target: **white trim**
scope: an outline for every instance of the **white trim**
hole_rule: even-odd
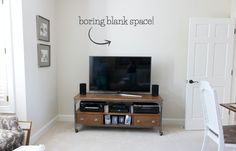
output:
[[[236,92],[235,94],[236,86],[236,52],[235,54],[236,48],[236,36],[234,36],[234,58],[233,69],[233,73],[231,85],[231,101],[232,103],[236,102],[234,101],[236,97]],[[231,112],[229,116],[229,123],[227,124],[234,124],[235,120],[235,113]],[[235,22],[235,27],[233,28],[236,28],[236,19]]]
[[[65,114],[59,114],[58,117],[58,121],[67,122],[74,122],[74,115],[70,114],[71,115]]]
[[[164,126],[165,125],[172,125],[183,126],[184,128],[185,120],[186,119],[180,118],[163,118],[163,122],[162,120]]]
[[[12,19],[11,17],[12,25],[12,46],[13,56],[14,76],[14,92],[15,97],[14,99],[15,103],[15,107],[16,113],[18,118],[22,120],[27,120],[27,111],[26,84],[26,76],[25,51],[24,42],[23,21],[23,13],[22,15],[23,6],[22,1],[18,0],[11,0],[11,13]]]
[[[1,112],[11,113],[15,113],[15,104],[14,85],[15,85],[14,80],[14,68],[13,63],[14,65],[13,56],[13,51],[12,46],[13,48],[12,30],[12,13],[11,2],[10,0],[3,4],[2,6],[1,4],[1,9],[4,10],[0,13],[3,13],[3,17],[2,21],[5,22],[3,29],[4,30],[2,35],[0,36],[4,36],[4,38],[1,44],[3,44],[1,48],[1,49],[5,49],[6,53],[6,73],[7,77],[6,82],[5,94],[8,98],[8,100],[1,104],[0,109]]]
[[[47,131],[55,125],[58,120],[58,116],[56,116],[46,124],[40,129],[35,133],[33,134],[30,140],[30,144],[35,144],[38,139],[43,135],[46,134]]]
[[[173,125],[184,126],[184,123],[185,119],[181,118],[163,118],[163,125]],[[59,114],[58,117],[58,121],[69,122],[74,122],[74,115]]]

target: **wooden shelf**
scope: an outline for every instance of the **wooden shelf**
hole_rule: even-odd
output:
[[[74,100],[77,101],[81,100],[86,101],[102,101],[113,102],[117,101],[122,102],[150,102],[148,101],[155,102],[159,102],[159,103],[163,101],[161,97],[159,96],[145,95],[139,95],[142,97],[128,96],[123,96],[116,94],[100,94],[88,93],[85,95],[81,95],[79,94],[74,97]]]
[[[115,127],[130,127],[132,125],[124,124],[104,124],[104,126]]]
[[[81,114],[95,114],[104,115],[104,112],[82,112],[78,110],[76,111],[77,115],[78,113]]]
[[[120,113],[108,112],[109,113],[104,113],[104,115],[133,115],[130,113]]]

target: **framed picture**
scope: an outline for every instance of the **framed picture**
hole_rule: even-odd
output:
[[[41,67],[49,67],[50,65],[50,45],[40,44],[38,44],[38,66]]]
[[[18,121],[18,123],[21,128],[25,134],[24,140],[23,143],[25,145],[29,145],[30,137],[31,130],[32,126],[32,121]]]
[[[37,33],[37,39],[40,40],[48,42],[50,41],[50,21],[47,19],[41,16],[37,15],[36,17]]]

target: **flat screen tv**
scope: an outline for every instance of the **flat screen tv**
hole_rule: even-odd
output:
[[[114,92],[138,92],[142,93],[143,92],[147,93],[150,92],[151,70],[151,57],[139,57],[141,56],[136,57],[106,56],[90,56],[89,61],[89,90],[91,91]]]

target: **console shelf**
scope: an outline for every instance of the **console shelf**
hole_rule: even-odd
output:
[[[162,104],[163,100],[160,96],[144,95],[124,96],[122,95],[104,94],[87,93],[86,95],[81,95],[79,94],[74,97],[74,124],[75,132],[79,132],[78,131],[77,125],[95,126],[116,127],[132,127],[143,128],[141,127],[149,128],[158,127],[160,135],[163,135],[162,128],[162,109],[163,105]],[[115,112],[117,113],[111,112],[82,112],[78,109],[80,105],[78,105],[80,101],[104,101],[109,104],[110,103],[117,103],[115,102],[124,103],[143,102],[141,103],[149,102],[158,103],[159,105],[159,113],[157,114],[141,113],[123,113]],[[105,120],[104,117],[105,115],[116,116],[130,116],[131,118],[131,123],[129,124],[105,124]]]

